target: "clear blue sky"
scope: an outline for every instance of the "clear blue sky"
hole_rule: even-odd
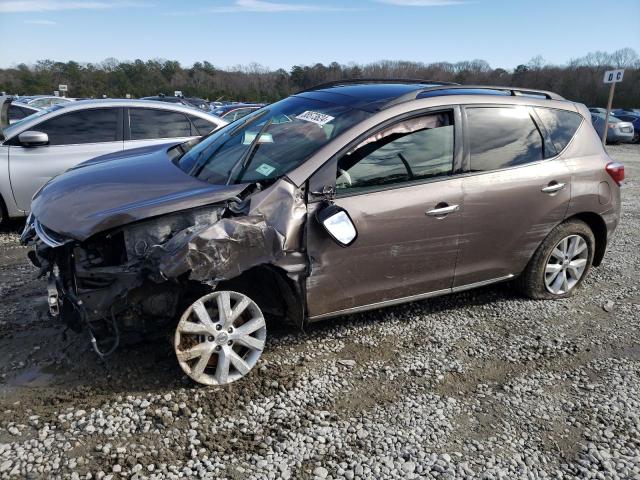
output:
[[[0,68],[45,59],[97,62],[109,57],[125,60],[157,58],[178,60],[185,66],[204,59],[221,68],[254,62],[273,68],[332,61],[364,63],[383,59],[431,62],[485,59],[494,67],[512,68],[539,54],[552,63],[562,63],[595,50],[611,51],[628,46],[640,52],[640,0],[458,0],[191,0],[187,1],[127,0],[0,0]]]

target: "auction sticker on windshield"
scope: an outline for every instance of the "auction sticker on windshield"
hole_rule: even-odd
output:
[[[266,176],[270,175],[275,169],[276,168],[265,163],[262,163],[255,171],[260,174]]]
[[[321,113],[312,111],[306,111],[296,116],[296,118],[305,121],[311,122],[322,126],[332,121],[335,117]]]

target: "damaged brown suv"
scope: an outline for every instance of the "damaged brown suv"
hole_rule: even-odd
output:
[[[543,300],[573,295],[592,265],[599,265],[619,218],[623,166],[609,159],[592,127],[588,110],[551,92],[401,81],[358,81],[323,85],[279,101],[207,136],[184,143],[136,149],[94,159],[50,181],[35,195],[22,242],[36,246],[29,257],[47,278],[50,313],[77,329],[88,328],[95,351],[104,356],[114,351],[122,334],[172,332],[177,359],[183,371],[197,382],[210,385],[226,384],[245,376],[256,364],[266,343],[266,316],[301,327],[307,322],[460,291],[512,279],[525,295]]]

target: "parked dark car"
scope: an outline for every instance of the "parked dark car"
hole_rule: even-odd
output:
[[[640,114],[640,109],[626,108],[622,109],[616,109],[611,111],[615,114],[613,115],[619,116],[619,114]]]
[[[587,108],[549,92],[499,87],[474,87],[386,80],[336,83],[310,89],[268,106],[201,139],[134,150],[94,159],[52,180],[34,196],[31,215],[20,239],[35,248],[29,257],[47,278],[50,311],[76,329],[88,329],[95,349],[102,356],[116,349],[120,335],[128,331],[172,332],[177,361],[186,374],[201,384],[222,385],[243,377],[254,368],[265,346],[267,318],[297,326],[333,317],[451,293],[511,280],[522,293],[534,299],[563,299],[575,293],[591,268],[600,264],[620,216],[620,188],[625,167],[609,158],[592,126]]]
[[[218,107],[212,110],[211,113],[224,119],[231,123],[265,106],[265,104],[243,104],[240,103],[236,104],[231,104]]]
[[[205,111],[210,111],[210,105],[208,101],[202,98],[196,97],[184,97],[184,99],[188,101],[191,105],[195,106],[195,107]]]

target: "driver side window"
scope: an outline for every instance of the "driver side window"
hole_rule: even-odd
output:
[[[400,121],[368,137],[340,159],[338,163],[336,186],[336,192],[346,195],[374,190],[394,184],[417,182],[427,179],[452,174],[454,150],[454,135],[453,116],[451,112],[441,112]]]

